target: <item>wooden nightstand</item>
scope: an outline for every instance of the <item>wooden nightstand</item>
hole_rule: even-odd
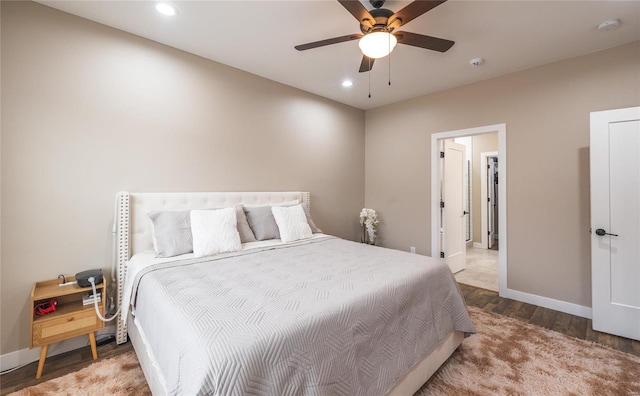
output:
[[[97,359],[97,353],[94,331],[104,328],[105,324],[97,316],[93,305],[83,305],[82,295],[87,292],[92,291],[92,287],[80,287],[76,284],[60,286],[60,279],[34,283],[31,295],[31,327],[30,348],[42,346],[36,377],[38,380],[41,376],[49,344],[85,334],[89,335],[93,359]],[[56,310],[43,316],[35,316],[32,311],[36,305],[48,301],[53,298],[57,300]],[[98,304],[101,314],[105,315],[106,289],[106,276],[103,283],[95,287],[101,295],[101,300]],[[74,282],[76,277],[68,277],[67,282]]]

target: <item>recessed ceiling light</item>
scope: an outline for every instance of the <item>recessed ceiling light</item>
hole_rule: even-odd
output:
[[[342,86],[345,87],[351,87],[353,84],[354,83],[350,80],[346,80],[342,82]]]
[[[604,30],[613,30],[619,27],[621,22],[617,19],[611,19],[606,21],[605,21],[598,25],[597,30],[601,31]]]
[[[178,9],[173,6],[169,4],[165,3],[157,3],[155,7],[157,11],[164,15],[170,16],[174,16],[178,14]]]

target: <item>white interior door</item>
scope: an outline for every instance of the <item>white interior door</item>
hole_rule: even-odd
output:
[[[633,339],[640,340],[640,126],[640,107],[591,113],[591,140],[590,149],[591,165],[591,221],[592,233],[591,237],[592,259],[592,309],[594,330],[605,332]]]
[[[495,157],[490,157],[487,169],[487,186],[488,198],[487,202],[488,222],[488,249],[492,248],[496,240],[496,223],[497,199],[495,185],[496,179],[495,174],[497,170],[496,167]]]
[[[466,265],[466,251],[465,214],[464,173],[466,160],[465,155],[466,146],[445,139],[444,146],[443,173],[442,184],[442,201],[445,205],[442,209],[442,243],[445,261],[453,273],[463,270]]]

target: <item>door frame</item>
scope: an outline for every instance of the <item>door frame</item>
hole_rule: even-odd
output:
[[[480,153],[480,164],[481,170],[480,174],[481,210],[481,245],[483,249],[488,249],[489,240],[488,237],[488,212],[486,203],[489,195],[488,192],[488,186],[487,173],[486,171],[489,157],[496,157],[500,160],[499,152],[484,152]],[[498,202],[500,202],[499,197],[498,195]]]
[[[498,157],[501,162],[500,169],[502,179],[499,188],[498,198],[500,203],[498,210],[499,216],[499,253],[498,257],[499,295],[503,297],[507,295],[507,205],[507,164],[506,123],[435,133],[431,135],[431,234],[431,255],[438,258],[441,250],[440,241],[440,198],[441,194],[440,187],[440,167],[439,140],[451,138],[498,132]]]

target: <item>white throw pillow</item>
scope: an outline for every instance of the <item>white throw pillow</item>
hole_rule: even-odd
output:
[[[312,232],[307,220],[305,213],[301,205],[297,205],[285,207],[283,206],[272,206],[272,212],[280,233],[280,239],[284,242],[289,242],[312,237]]]
[[[193,238],[193,251],[195,257],[211,256],[220,253],[239,251],[241,247],[240,237],[237,228],[236,210],[232,207],[215,210],[192,210],[190,214],[192,236]]]

